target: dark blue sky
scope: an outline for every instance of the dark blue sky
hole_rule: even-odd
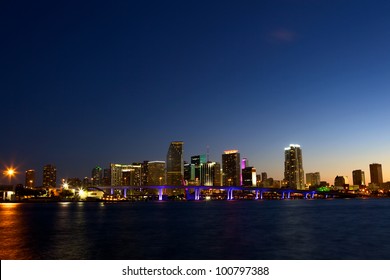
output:
[[[351,177],[352,169],[364,169],[369,182],[368,165],[373,162],[382,162],[385,180],[390,180],[389,90],[390,84],[390,21],[388,1],[323,1],[319,0],[251,1],[15,1],[0,3],[0,81],[2,124],[0,159],[3,166],[15,165],[21,173],[30,168],[40,171],[45,163],[57,165],[59,178],[90,176],[90,170],[97,165],[105,167],[111,162],[128,163],[150,160],[164,160],[171,140],[185,141],[185,158],[206,152],[206,146],[210,145],[210,160],[220,161],[223,149],[238,149],[259,172],[266,171],[272,178],[283,179],[284,147],[296,142],[302,146],[305,172],[321,171],[322,179],[331,181],[337,174]]]

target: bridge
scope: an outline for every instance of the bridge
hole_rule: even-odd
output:
[[[247,187],[243,186],[171,186],[161,185],[159,186],[102,186],[90,187],[102,191],[109,195],[114,195],[115,191],[120,191],[122,195],[126,198],[128,197],[128,191],[135,190],[155,190],[158,194],[158,200],[163,200],[165,191],[165,193],[169,190],[175,190],[187,195],[186,196],[187,200],[201,200],[201,191],[218,191],[218,193],[226,197],[227,200],[234,200],[234,192],[240,191],[242,193],[251,193],[254,197],[255,200],[264,199],[266,194],[276,194],[281,199],[290,199],[294,196],[298,195],[306,199],[313,199],[316,195],[325,198],[340,196],[340,193],[332,191],[324,192],[320,192],[313,190],[303,190],[280,188]]]

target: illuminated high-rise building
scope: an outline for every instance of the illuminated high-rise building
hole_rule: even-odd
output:
[[[113,163],[109,166],[111,166],[111,185],[114,186],[141,186],[141,176],[142,178],[141,169],[141,164],[115,164]]]
[[[261,186],[261,176],[262,175],[258,174],[256,176],[256,186]]]
[[[241,161],[241,169],[244,169],[249,166],[248,159],[247,158],[243,158]]]
[[[243,181],[243,177],[244,169],[248,167],[249,167],[249,163],[247,158],[243,158],[241,161],[241,172],[240,185],[244,185]]]
[[[201,170],[201,165],[206,163],[207,162],[206,155],[197,155],[191,157],[191,166],[193,166],[194,170],[194,176],[195,176],[194,180],[198,180],[201,181],[200,176],[201,178],[201,173],[200,168]]]
[[[348,177],[346,176],[339,176],[339,175],[335,177],[334,184],[335,187],[345,187],[343,186],[348,185]]]
[[[97,166],[93,168],[91,173],[92,183],[93,186],[100,186],[102,183],[103,175],[103,171],[101,167]]]
[[[312,173],[306,173],[306,185],[309,186],[320,186],[320,182],[321,182],[320,178],[320,174],[319,172],[316,172]]]
[[[145,186],[149,185],[148,182],[149,166],[148,162],[150,161],[145,161],[140,165],[142,166],[141,169],[142,169],[141,174],[142,172],[141,177],[142,177],[141,181],[141,185],[143,186]],[[164,169],[165,167],[165,162],[164,164]]]
[[[264,182],[266,181],[268,177],[267,176],[267,172],[262,172],[261,175],[261,181]]]
[[[111,169],[109,168],[105,168],[103,171],[103,177],[102,182],[103,186],[110,186],[111,184]]]
[[[92,185],[90,179],[91,178],[85,177],[84,178],[82,182],[82,184],[83,188],[87,188],[91,186]]]
[[[223,185],[226,186],[240,186],[241,184],[241,176],[240,155],[238,151],[239,150],[226,150],[222,156],[222,169]]]
[[[352,173],[353,181],[353,185],[365,186],[365,175],[364,171],[360,170],[354,170]]]
[[[148,169],[147,184],[150,186],[156,186],[165,185],[165,161],[150,161],[146,164],[148,165]]]
[[[371,183],[380,186],[383,182],[382,169],[382,165],[377,163],[374,163],[369,165],[370,169],[370,173]]]
[[[195,156],[191,156],[191,163],[195,165],[199,165],[203,163],[206,163],[207,162],[206,155],[197,155]]]
[[[215,161],[214,170],[213,186],[222,186],[222,179],[221,164]]]
[[[210,162],[202,163],[200,165],[200,185],[207,186],[219,186],[221,185],[220,178],[220,164],[216,162],[212,162],[208,161]]]
[[[195,165],[190,163],[184,162],[184,180],[188,182],[187,183],[191,181],[195,181]]]
[[[55,166],[50,164],[46,165],[45,165],[43,169],[43,187],[48,188],[52,187],[53,188],[57,187],[56,186],[56,179],[57,171]]]
[[[183,184],[184,176],[184,171],[183,150],[183,146],[184,142],[180,141],[173,141],[170,145],[167,155],[166,166],[166,182],[168,186],[180,186]]]
[[[242,185],[245,186],[256,186],[256,168],[248,166],[243,169],[242,170]]]
[[[27,170],[25,174],[25,187],[30,188],[34,188],[35,186],[35,170]]]
[[[302,154],[301,147],[296,144],[290,144],[290,146],[285,149],[284,178],[287,182],[288,187],[291,188],[300,190],[305,189],[304,180],[304,174],[302,158]]]

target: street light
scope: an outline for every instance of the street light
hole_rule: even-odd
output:
[[[11,167],[12,168],[8,168],[4,173],[5,175],[9,177],[9,183],[11,186],[11,181],[13,176],[15,176],[16,172],[16,170],[15,169]]]
[[[79,197],[81,200],[85,200],[86,199],[88,195],[88,191],[83,189],[84,188],[79,188]]]

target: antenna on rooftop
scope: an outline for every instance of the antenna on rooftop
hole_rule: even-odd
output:
[[[208,163],[209,161],[209,145],[207,145],[206,148],[206,159]]]

